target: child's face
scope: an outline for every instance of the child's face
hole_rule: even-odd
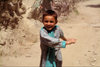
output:
[[[57,22],[54,17],[55,16],[45,16],[43,20],[44,27],[48,30],[52,30],[56,24]]]

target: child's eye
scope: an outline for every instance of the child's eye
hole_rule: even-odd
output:
[[[52,23],[55,21],[50,21]]]
[[[52,23],[55,21],[43,21],[47,23],[49,22]]]
[[[45,21],[43,22],[47,22],[49,21]]]

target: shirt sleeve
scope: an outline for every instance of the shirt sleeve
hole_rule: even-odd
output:
[[[40,37],[41,43],[50,47],[59,48],[65,48],[66,44],[66,42],[62,41],[59,40],[59,39],[51,37],[43,30],[41,30],[40,33]]]
[[[64,33],[63,32],[60,28],[59,26],[60,38],[64,37]]]

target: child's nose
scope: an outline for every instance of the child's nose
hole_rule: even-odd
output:
[[[50,25],[52,23],[48,22],[47,25]]]

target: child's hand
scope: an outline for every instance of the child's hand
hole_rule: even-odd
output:
[[[76,39],[69,39],[66,41],[66,45],[73,44],[76,42]]]
[[[76,39],[69,39],[69,42],[70,40],[72,44],[76,42]]]

